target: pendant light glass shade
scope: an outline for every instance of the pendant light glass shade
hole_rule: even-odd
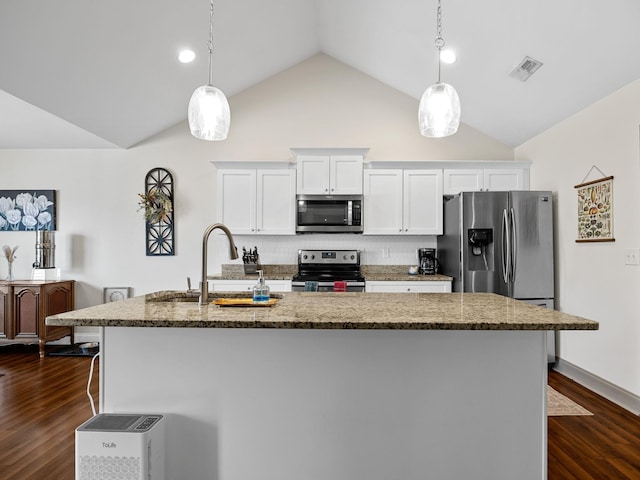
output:
[[[424,136],[437,138],[441,137],[445,137],[456,133],[459,127],[461,110],[459,97],[454,87],[442,82],[429,86],[422,96],[419,106],[418,116],[420,132]]]
[[[213,69],[213,17],[214,9],[213,0],[210,0],[209,35],[208,47],[209,55],[209,79],[208,84],[197,88],[192,95],[188,105],[188,121],[191,134],[197,138],[212,141],[221,141],[227,138],[230,125],[230,109],[228,101],[223,92],[212,85]]]
[[[454,87],[440,80],[441,70],[442,50],[445,45],[445,41],[442,35],[441,19],[442,15],[441,0],[438,0],[437,11],[437,36],[435,40],[435,45],[438,51],[438,77],[437,82],[426,89],[420,100],[418,113],[419,127],[421,134],[427,137],[439,138],[455,134],[459,128],[461,110],[459,97]]]
[[[206,85],[197,88],[194,92],[190,100],[188,108],[188,120],[191,133],[194,137],[205,140],[216,141],[226,140],[230,125],[230,108],[226,97],[222,91],[211,85]]]

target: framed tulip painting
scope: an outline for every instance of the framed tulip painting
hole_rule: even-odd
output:
[[[26,231],[47,230],[52,231],[56,229],[56,219],[55,190],[38,190],[23,189],[19,190],[0,190],[0,231]]]
[[[615,241],[613,234],[613,176],[609,176],[592,181],[576,185],[578,200],[578,237],[575,242],[600,242]]]

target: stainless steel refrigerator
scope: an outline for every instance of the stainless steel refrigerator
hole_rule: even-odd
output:
[[[554,291],[553,215],[552,195],[550,191],[512,191],[508,192],[462,192],[444,203],[444,235],[437,237],[438,257],[441,273],[453,277],[452,290],[467,292],[492,292],[553,309]],[[553,331],[548,336],[549,362],[555,361],[555,337]]]

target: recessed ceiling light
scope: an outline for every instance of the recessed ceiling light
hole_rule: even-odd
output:
[[[195,58],[195,54],[192,50],[186,49],[180,52],[178,56],[178,60],[182,63],[188,63],[192,62]]]
[[[456,60],[456,55],[454,51],[450,49],[444,49],[446,50],[442,50],[440,54],[440,58],[443,63],[450,64],[454,63]]]

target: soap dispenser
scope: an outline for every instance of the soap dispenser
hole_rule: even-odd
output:
[[[268,303],[270,299],[270,288],[265,283],[262,270],[258,270],[258,274],[259,276],[257,284],[253,288],[253,303]]]

